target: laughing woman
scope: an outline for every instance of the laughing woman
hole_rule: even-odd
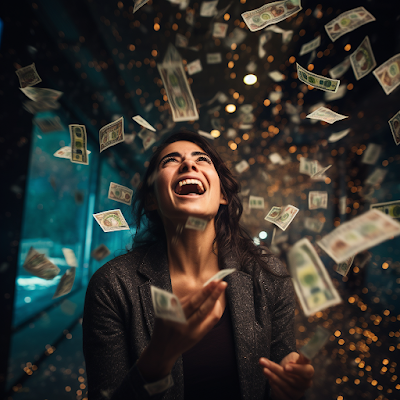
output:
[[[172,135],[157,148],[151,159],[141,187],[137,191],[134,206],[137,229],[134,249],[127,254],[117,257],[100,268],[91,278],[86,295],[83,324],[83,341],[88,381],[88,400],[112,399],[116,400],[151,399],[250,399],[299,400],[311,385],[314,370],[311,364],[296,352],[294,329],[294,294],[290,278],[280,261],[272,255],[263,254],[239,225],[242,207],[238,194],[239,185],[216,151],[199,135],[185,131]],[[180,299],[187,321],[184,325],[154,317],[150,285],[172,292]],[[204,231],[182,229],[190,215],[209,221]],[[204,283],[219,271],[226,268],[237,269],[224,281],[212,282],[203,288]]]

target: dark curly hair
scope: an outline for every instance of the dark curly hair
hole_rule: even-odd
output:
[[[252,265],[254,261],[272,274],[277,275],[268,268],[267,260],[270,253],[255,245],[246,230],[239,223],[244,208],[239,197],[240,185],[215,149],[200,135],[186,130],[181,130],[170,136],[161,143],[151,157],[148,167],[133,200],[133,213],[136,225],[136,233],[133,239],[133,248],[152,243],[156,241],[162,242],[166,241],[164,228],[161,218],[156,210],[149,210],[146,206],[149,196],[153,191],[154,175],[157,168],[157,162],[160,154],[169,144],[179,141],[189,141],[199,146],[203,151],[209,155],[219,176],[221,187],[221,191],[227,202],[226,206],[221,204],[215,218],[215,227],[216,235],[213,242],[213,252],[217,249],[218,261],[220,265],[228,255],[232,255],[240,261],[241,268],[254,276],[258,275],[257,271],[248,271],[247,266]]]

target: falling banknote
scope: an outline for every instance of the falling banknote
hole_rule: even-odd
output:
[[[38,83],[43,82],[38,74],[34,63],[32,63],[32,64],[25,67],[19,69],[15,71],[18,77],[20,83],[20,87],[23,88],[36,85]]]
[[[110,232],[124,230],[129,230],[129,227],[122,213],[119,209],[114,209],[116,210],[111,210],[95,214],[93,216],[105,233],[106,232]]]
[[[400,144],[400,111],[399,111],[388,121],[393,137],[394,140],[397,146],[398,145]]]
[[[164,88],[165,88],[172,113],[173,122],[190,121],[199,119],[198,110],[197,112],[196,104],[189,86],[187,80],[182,64],[178,63],[169,63],[171,64],[157,66],[163,82]]]
[[[320,46],[321,40],[321,36],[317,36],[316,38],[309,42],[304,44],[301,48],[300,51],[299,56],[301,56],[310,52]]]
[[[400,200],[395,201],[380,203],[371,204],[370,208],[373,209],[377,209],[382,212],[391,217],[394,219],[400,219]]]
[[[62,276],[54,294],[52,298],[54,299],[62,296],[69,293],[71,290],[73,286],[75,278],[76,272],[76,268],[72,268],[68,270],[67,270],[63,276]]]
[[[372,209],[367,212],[349,221],[342,224],[319,241],[317,243],[326,253],[338,263],[342,262],[351,256],[364,250],[372,247],[400,234],[400,224],[382,212],[376,209]]]
[[[58,158],[68,159],[71,160],[71,146],[64,146],[55,152],[53,155],[54,156]],[[88,155],[92,152],[88,150],[87,149],[87,153]]]
[[[110,182],[109,190],[108,194],[108,198],[128,205],[131,205],[133,190],[126,187],[113,182]]]
[[[333,42],[345,34],[352,31],[365,24],[376,20],[364,7],[357,7],[357,8],[347,11],[341,14],[337,17],[325,25],[325,29],[328,35]]]
[[[225,269],[221,270],[212,277],[206,281],[203,285],[203,287],[204,287],[208,284],[213,281],[221,280],[235,271],[237,270],[233,268],[229,268],[231,269]]]
[[[99,134],[100,152],[101,152],[110,147],[119,143],[124,142],[124,121],[122,116],[120,118],[113,122],[106,125],[100,129]]]
[[[249,208],[258,209],[264,209],[264,197],[262,197],[250,195],[249,200]]]
[[[304,226],[305,228],[314,232],[320,233],[323,228],[324,224],[324,222],[321,222],[319,219],[315,218],[306,217],[304,221]]]
[[[86,129],[84,125],[79,125],[71,124],[69,126],[71,141],[71,162],[88,165],[89,164],[88,160],[87,145],[87,136]]]
[[[332,334],[331,332],[321,326],[317,326],[316,330],[313,336],[299,351],[305,357],[310,360],[315,357],[318,352],[320,351],[327,341]]]
[[[298,213],[299,209],[291,205],[288,205],[284,207],[280,207],[274,206],[272,208],[264,219],[276,225],[281,229],[285,231],[296,215]]]
[[[350,61],[356,78],[358,80],[362,78],[371,72],[377,65],[375,59],[368,36],[367,35],[360,45],[350,57]]]
[[[300,0],[286,0],[282,1],[279,1],[266,4],[260,8],[242,13],[241,15],[248,28],[253,32],[263,29],[270,25],[275,24],[289,17],[302,10]]]
[[[325,107],[321,107],[306,116],[307,118],[321,120],[330,124],[332,124],[338,121],[348,118],[348,116],[342,115],[335,112]]]
[[[33,275],[48,280],[52,280],[56,276],[57,276],[60,271],[60,269],[49,260],[45,255],[40,253],[31,247],[24,262],[23,267],[24,269]]]
[[[34,87],[28,87],[24,88],[20,88],[20,89],[27,97],[36,102],[39,101],[57,101],[59,97],[63,94],[63,92],[51,89]]]
[[[153,306],[156,317],[180,323],[186,323],[186,318],[184,313],[180,302],[177,296],[174,294],[151,285],[151,293]]]
[[[324,191],[310,191],[309,194],[308,201],[309,209],[312,210],[321,208],[326,209],[327,209],[328,192]]]
[[[109,249],[104,244],[100,244],[99,246],[94,249],[91,253],[91,257],[93,257],[96,261],[100,261],[106,257],[111,253]]]
[[[348,273],[353,263],[354,259],[355,256],[353,255],[337,265],[337,267],[336,272],[343,276],[346,276]]]
[[[185,228],[190,229],[202,231],[204,231],[207,225],[208,221],[204,219],[191,216],[189,216],[185,225]]]
[[[351,64],[350,59],[348,56],[347,58],[339,64],[329,70],[329,74],[332,79],[336,79],[339,78],[345,74],[349,68]]]
[[[62,248],[62,251],[64,255],[67,265],[69,265],[71,267],[77,267],[78,265],[77,261],[76,256],[73,250],[69,248]]]
[[[293,282],[296,293],[303,309],[304,314],[308,317],[324,309],[338,304],[342,301],[331,280],[331,279],[318,255],[308,239],[304,238],[295,243],[288,253],[288,259],[289,269]]]
[[[297,71],[298,77],[300,81],[315,88],[320,89],[324,91],[335,92],[339,89],[340,81],[336,79],[332,79],[312,73],[307,70],[301,66],[296,62],[297,67]]]
[[[133,120],[143,127],[150,130],[155,132],[156,130],[153,126],[149,124],[146,120],[139,115],[132,117]]]
[[[400,54],[397,54],[388,60],[383,64],[373,71],[373,73],[387,95],[391,93],[400,83]]]

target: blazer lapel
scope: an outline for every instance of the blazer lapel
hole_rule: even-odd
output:
[[[236,353],[237,365],[242,396],[242,399],[252,399],[253,387],[253,380],[255,376],[257,365],[254,358],[256,345],[255,330],[255,318],[254,303],[253,284],[252,277],[248,274],[238,270],[226,278],[228,285],[226,290],[228,302],[230,309]],[[238,264],[232,260],[225,268],[237,268]]]

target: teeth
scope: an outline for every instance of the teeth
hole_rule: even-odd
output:
[[[204,187],[201,181],[196,179],[186,179],[179,182],[179,187],[181,187],[185,185],[192,184],[197,184],[201,189],[204,194],[205,190]]]

